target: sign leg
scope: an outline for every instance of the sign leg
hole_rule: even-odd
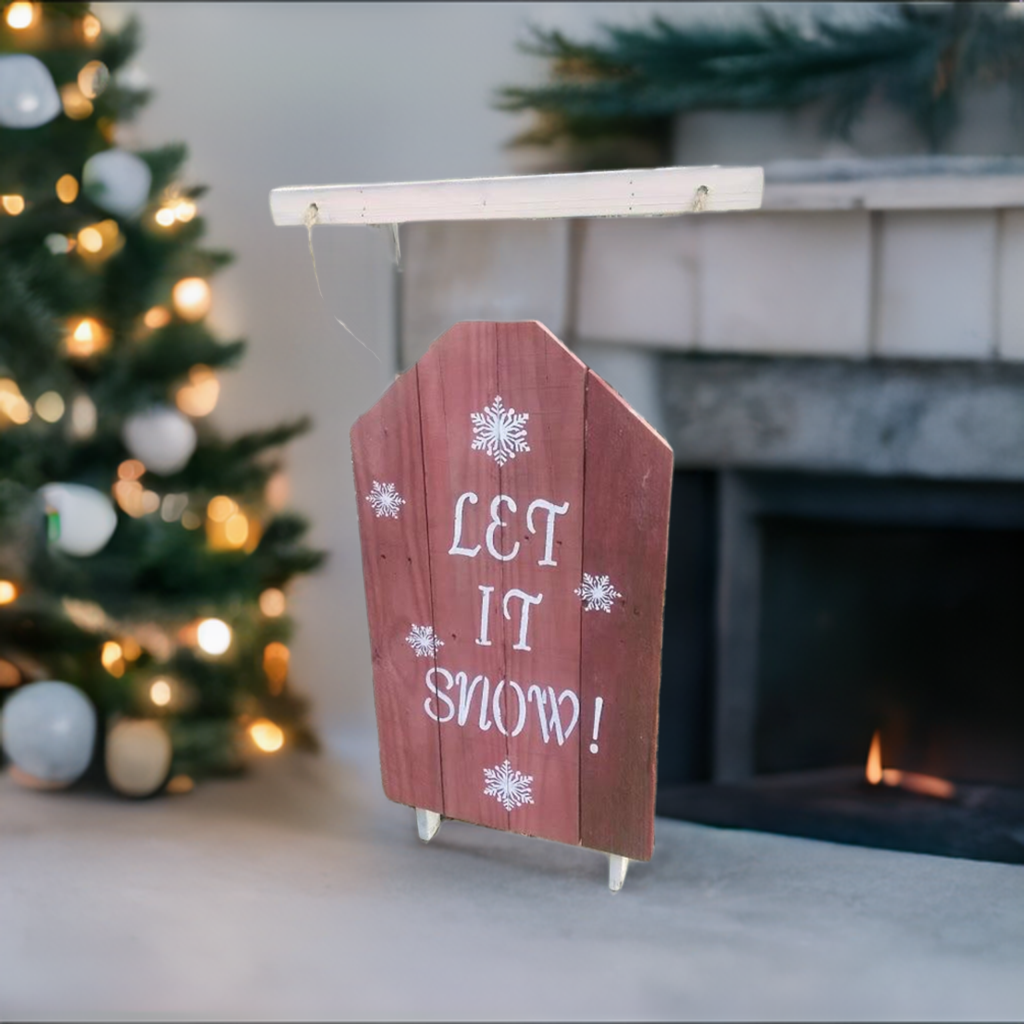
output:
[[[428,842],[436,835],[441,823],[441,814],[426,809],[416,808],[416,819],[419,838],[424,842]]]
[[[609,889],[613,892],[618,892],[623,886],[628,869],[629,863],[629,858],[613,854],[609,854]]]

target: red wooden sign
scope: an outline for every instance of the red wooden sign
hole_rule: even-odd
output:
[[[631,859],[648,860],[652,854],[658,697],[672,453],[666,442],[540,323],[470,323],[455,325],[356,422],[351,436],[373,666],[383,785],[389,799],[467,822],[577,844]]]

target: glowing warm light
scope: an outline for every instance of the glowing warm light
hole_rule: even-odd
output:
[[[60,88],[60,96],[65,115],[74,120],[81,120],[90,116],[94,109],[92,102],[83,94],[76,83],[67,83]]]
[[[197,630],[197,642],[200,648],[208,654],[218,656],[224,653],[229,649],[232,639],[231,629],[225,622],[216,618],[208,618],[199,623]]]
[[[65,404],[61,395],[55,391],[46,391],[35,401],[35,410],[41,419],[49,423],[56,423],[63,417],[65,410]]]
[[[169,493],[164,495],[161,505],[161,518],[166,522],[174,522],[181,518],[187,509],[189,498],[187,493]]]
[[[35,5],[30,2],[17,1],[7,7],[5,18],[7,25],[13,30],[22,30],[31,26],[35,18]]]
[[[284,734],[280,727],[268,719],[262,718],[252,723],[249,728],[249,733],[255,745],[262,751],[270,753],[280,750],[284,744]]]
[[[243,547],[249,535],[249,523],[247,518],[244,514],[239,512],[231,516],[224,524],[224,535],[226,543],[233,547]]]
[[[194,530],[199,529],[202,525],[202,519],[194,511],[188,510],[181,515],[181,523],[184,528],[190,530]]]
[[[146,467],[140,460],[134,459],[128,459],[119,464],[117,472],[120,479],[125,480],[138,480],[146,471]]]
[[[145,326],[153,330],[161,328],[167,325],[171,320],[171,314],[165,307],[159,306],[153,306],[144,314],[143,321]]]
[[[265,498],[272,509],[280,511],[287,505],[290,497],[290,482],[285,472],[279,470],[268,481],[265,492]]]
[[[85,317],[75,323],[71,329],[67,342],[68,355],[79,358],[86,358],[106,348],[109,341],[109,333],[98,321],[90,317]]]
[[[11,603],[18,597],[18,590],[15,584],[8,580],[0,580],[0,605],[6,605]]]
[[[145,489],[138,479],[130,477],[122,477],[112,486],[112,492],[118,504],[126,513],[135,518],[158,511],[161,504],[161,498],[155,491]],[[144,465],[136,460],[128,460],[119,467],[119,474],[123,472],[137,472],[140,476],[145,470]]]
[[[190,416],[202,417],[213,411],[219,398],[220,384],[212,370],[203,365],[196,365],[189,372],[189,383],[180,387],[176,394],[176,403],[181,411]]]
[[[112,675],[119,678],[124,674],[125,664],[121,645],[115,641],[106,641],[103,645],[101,652],[101,662],[106,670]]]
[[[238,506],[232,499],[226,496],[220,495],[211,499],[207,507],[207,515],[212,521],[220,523],[225,522],[234,514],[238,511]]]
[[[194,788],[194,780],[189,776],[183,774],[172,777],[168,782],[166,786],[166,793],[173,795],[182,795],[191,792]]]
[[[55,188],[58,199],[63,203],[68,204],[74,202],[78,195],[79,191],[79,184],[76,178],[70,174],[64,174],[57,181]]]
[[[149,691],[149,695],[151,700],[155,705],[163,707],[169,704],[172,698],[172,689],[170,684],[166,679],[158,678],[152,682]]]
[[[77,239],[79,247],[86,252],[91,253],[98,253],[103,247],[103,239],[102,235],[97,228],[91,226],[82,229],[78,234]]]
[[[98,18],[91,14],[86,14],[82,21],[81,26],[83,35],[87,42],[93,43],[99,37],[101,30],[101,24]]]
[[[77,84],[83,96],[90,100],[96,99],[105,88],[109,81],[109,70],[103,62],[96,60],[91,60],[79,72],[77,76]]]
[[[72,434],[79,439],[87,439],[95,433],[97,420],[97,411],[95,405],[87,394],[79,394],[72,400],[71,413]]]
[[[124,658],[128,661],[133,661],[137,659],[141,656],[142,650],[141,646],[135,638],[129,636],[122,639],[121,644]]]
[[[12,663],[4,659],[0,659],[0,688],[10,688],[18,685],[21,681],[21,674],[18,668]]]
[[[192,202],[187,200],[183,200],[174,208],[174,215],[179,222],[187,223],[193,219],[197,211],[196,205]]]
[[[179,280],[175,285],[172,292],[172,298],[175,309],[179,316],[188,321],[197,321],[206,315],[211,307],[212,297],[209,285],[203,278],[192,277]]]
[[[262,613],[266,616],[271,618],[275,618],[283,615],[286,609],[286,599],[284,594],[279,588],[268,588],[261,593],[259,597],[259,606]]]
[[[175,212],[172,208],[164,207],[156,212],[154,216],[156,223],[162,227],[168,227],[174,224],[175,220]]]
[[[287,680],[290,656],[290,652],[285,644],[275,641],[265,647],[263,657],[263,668],[268,680],[268,688],[271,695],[277,695],[281,693]]]
[[[867,760],[865,774],[866,780],[873,785],[878,785],[883,780],[883,771],[881,753],[880,731],[876,731],[872,739]]]
[[[24,211],[25,205],[24,197],[19,194],[8,194],[0,197],[0,204],[7,213],[15,217]]]
[[[32,414],[32,408],[22,395],[16,381],[4,377],[0,382],[0,416],[5,417],[8,421],[17,425],[22,425],[28,422]]]

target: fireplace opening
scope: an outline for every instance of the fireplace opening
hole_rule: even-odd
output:
[[[679,534],[696,532],[704,559],[689,539],[669,562],[663,711],[658,813],[714,825],[749,828],[888,848],[1024,863],[1024,604],[1019,597],[1024,576],[1024,487],[1017,485],[761,473],[683,474],[669,550]],[[869,782],[868,753],[873,751],[876,771]],[[711,625],[695,613],[704,603]]]

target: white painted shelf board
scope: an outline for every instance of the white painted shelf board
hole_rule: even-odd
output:
[[[761,206],[764,178],[761,167],[678,167],[400,183],[282,187],[270,192],[271,213],[276,226],[306,225],[311,203],[316,205],[315,224],[394,224],[436,221],[668,216],[687,213],[753,210]]]

